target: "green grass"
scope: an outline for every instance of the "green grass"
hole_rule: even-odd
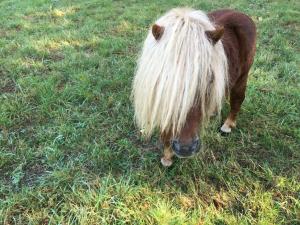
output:
[[[299,52],[300,6],[298,1],[246,1],[242,0],[206,1],[178,0],[162,1],[123,1],[95,0],[90,1],[26,0],[22,1],[2,0],[0,4],[0,210],[0,224],[231,224],[300,224],[300,81],[299,72],[300,56]],[[218,132],[219,121],[213,122],[207,130],[204,139],[206,148],[195,158],[175,161],[174,165],[167,169],[160,165],[161,150],[155,137],[149,141],[142,140],[133,121],[133,111],[130,99],[131,86],[137,55],[150,24],[165,11],[176,6],[189,6],[207,11],[220,8],[231,8],[240,10],[250,15],[258,26],[257,54],[252,68],[246,97],[238,122],[238,127],[229,137],[222,137]],[[228,110],[227,104],[222,114],[224,119]]]

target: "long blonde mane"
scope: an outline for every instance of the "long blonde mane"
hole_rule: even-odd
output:
[[[133,95],[136,122],[146,136],[150,136],[156,127],[162,132],[171,130],[174,134],[178,134],[184,125],[189,111],[196,104],[201,107],[202,117],[202,121],[207,120],[212,112],[216,110],[220,112],[225,90],[227,79],[227,61],[222,42],[218,41],[214,46],[207,38],[205,31],[214,30],[214,25],[203,11],[183,8],[178,8],[170,11],[156,21],[156,24],[165,28],[163,35],[159,40],[155,40],[150,29],[144,44],[138,63],[133,85],[132,97]]]

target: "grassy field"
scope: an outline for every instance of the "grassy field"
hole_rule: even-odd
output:
[[[2,0],[0,4],[0,210],[0,224],[231,224],[300,224],[300,88],[299,65],[300,1],[235,0],[211,1],[174,0],[164,1],[128,0],[124,1],[96,0],[89,1],[29,0],[20,1]],[[220,121],[213,122],[207,129],[204,139],[206,147],[196,158],[177,160],[171,168],[163,168],[160,164],[161,150],[156,136],[149,141],[142,140],[133,122],[133,111],[130,99],[131,86],[137,55],[150,24],[166,10],[180,6],[188,6],[208,11],[220,8],[231,8],[240,10],[250,15],[258,26],[257,56],[251,71],[247,94],[238,122],[238,127],[230,136],[222,137],[218,132]],[[222,113],[224,118],[228,110],[227,103]]]

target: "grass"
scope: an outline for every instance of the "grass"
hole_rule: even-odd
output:
[[[0,4],[0,216],[0,224],[230,224],[300,224],[300,97],[299,56],[300,6],[297,0],[285,1],[241,0],[207,1],[177,0],[163,1],[125,1],[93,0],[89,1],[27,0],[22,1],[2,0]],[[213,122],[207,130],[204,139],[206,147],[196,158],[176,161],[170,169],[163,168],[159,162],[161,151],[157,143],[157,137],[147,141],[141,139],[133,121],[133,113],[130,97],[131,86],[137,55],[150,24],[165,11],[176,6],[189,6],[207,11],[219,8],[231,8],[240,10],[250,15],[258,26],[257,54],[251,72],[246,98],[238,122],[238,127],[229,137],[221,137],[217,130],[220,121]],[[223,114],[224,119],[229,108],[226,104]]]

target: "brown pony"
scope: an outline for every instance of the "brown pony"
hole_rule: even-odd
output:
[[[221,132],[229,133],[236,125],[236,118],[245,96],[248,74],[254,58],[256,46],[256,28],[254,22],[245,14],[232,10],[219,10],[206,14],[202,11],[183,8],[178,8],[170,11],[156,21],[145,40],[144,45],[139,61],[133,85],[133,93],[136,120],[145,136],[150,136],[155,128],[159,128],[164,146],[164,155],[161,160],[163,166],[171,166],[174,153],[179,157],[188,157],[198,152],[201,147],[199,135],[199,128],[208,121],[210,116],[217,112],[220,113],[223,100],[225,96],[230,98],[230,113],[221,128]]]

